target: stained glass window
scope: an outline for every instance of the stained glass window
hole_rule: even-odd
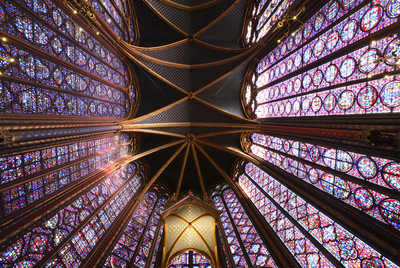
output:
[[[257,42],[269,32],[271,31],[278,21],[288,10],[291,4],[293,4],[294,0],[274,0],[270,1],[262,0],[254,1],[251,9],[251,13],[247,19],[246,26],[245,41],[246,45],[250,45]]]
[[[55,3],[49,1],[37,2],[19,0],[0,2],[0,10],[5,19],[0,21],[0,29],[2,37],[0,44],[0,66],[2,74],[0,78],[0,113],[14,114],[73,116],[99,117],[110,118],[123,118],[128,116],[131,104],[128,100],[128,93],[131,83],[126,64],[117,53],[101,42],[98,36],[94,35],[82,24],[71,19],[71,15]],[[125,9],[126,2],[121,1],[121,6]],[[34,48],[28,45],[34,43]],[[136,103],[134,98],[131,103]]]
[[[84,179],[101,168],[108,167],[115,161],[128,154],[129,150],[128,144],[129,140],[128,135],[124,134],[99,139],[77,142],[48,149],[39,150],[12,155],[4,157],[0,157],[0,169],[4,171],[0,176],[0,182],[4,185],[0,191],[1,201],[1,212],[0,219],[12,214],[34,202],[50,195],[73,182]]]
[[[244,171],[238,173],[237,178],[240,186],[265,218],[268,223],[295,257],[302,267],[336,267],[332,262],[334,258],[347,267],[367,267],[373,260],[382,267],[397,267],[395,264],[329,217],[320,211],[311,204],[303,199],[294,192],[290,190],[270,175],[251,163],[244,163]],[[321,246],[329,251],[321,252]]]
[[[198,253],[194,251],[186,251],[172,259],[169,268],[187,268],[191,267],[198,268],[212,268],[211,263],[210,265],[211,262],[207,257],[202,254]]]
[[[52,260],[48,261],[46,267],[60,267],[78,265],[81,261],[95,245],[99,239],[109,227],[119,212],[123,209],[127,202],[134,194],[141,184],[143,179],[141,175],[137,175],[137,167],[133,164],[128,164],[119,170],[97,182],[95,185],[84,191],[82,195],[65,204],[62,209],[50,215],[41,223],[35,223],[30,227],[26,233],[21,235],[16,241],[10,241],[9,246],[0,253],[0,263],[2,266],[25,267],[30,267],[40,263],[44,265],[44,261],[47,255],[55,254]],[[72,232],[75,234],[67,242],[66,240]]]
[[[145,197],[131,217],[121,236],[118,239],[116,244],[105,262],[104,267],[127,267],[130,263],[134,264],[138,267],[144,267],[147,262],[151,262],[150,249],[153,243],[159,244],[158,240],[154,239],[160,218],[160,212],[164,209],[166,198],[160,196],[160,194],[152,190],[145,194]]]
[[[245,84],[243,102],[249,115],[256,118],[358,114],[391,113],[399,111],[400,102],[398,89],[400,84],[398,76],[394,72],[399,59],[400,44],[398,34],[388,34],[372,42],[365,40],[373,34],[377,34],[390,27],[399,20],[397,13],[384,12],[394,8],[395,1],[386,0],[369,2],[360,0],[356,1],[330,1],[316,14],[309,19],[305,24],[304,30],[298,31],[296,35],[290,36],[269,53],[254,67],[254,71]],[[354,45],[361,41],[365,41],[363,47]]]
[[[315,187],[330,194],[349,205],[362,211],[374,218],[398,229],[400,228],[399,209],[400,201],[387,194],[386,188],[400,191],[400,179],[397,171],[400,163],[389,159],[317,145],[261,134],[255,133],[247,135],[244,142],[250,152]],[[372,183],[376,186],[372,190],[364,182]]]
[[[268,250],[259,236],[251,221],[244,210],[233,191],[228,186],[219,186],[214,191],[212,195],[215,207],[223,213],[220,216],[225,235],[229,245],[228,245],[232,255],[236,266],[239,267],[257,266],[266,267],[276,267],[276,265]]]
[[[110,27],[114,32],[116,34],[120,36],[125,40],[130,42],[134,40],[134,34],[135,36],[134,30],[131,26],[132,24],[131,19],[127,20],[128,14],[128,5],[127,1],[118,0],[114,1],[110,0],[95,0],[91,2],[93,7],[102,18]],[[114,7],[114,3],[116,4]]]

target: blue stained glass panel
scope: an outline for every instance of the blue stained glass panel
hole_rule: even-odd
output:
[[[135,176],[136,167],[128,165],[113,173],[107,177],[99,181],[92,189],[63,207],[42,223],[34,223],[29,230],[22,238],[12,242],[10,247],[0,252],[0,262],[3,266],[18,265],[22,267],[27,267],[28,263],[35,265],[49,252],[59,245],[75,228],[87,220],[90,214],[94,212],[97,207],[104,206],[102,212],[112,209],[107,205],[111,197],[115,199],[121,200],[120,206],[112,208],[117,210],[113,215],[117,215],[122,209],[128,200],[139,187],[142,182],[141,177]],[[99,240],[96,238],[104,233],[104,228],[98,219],[98,213],[88,224],[83,227],[84,233],[78,232],[58,253],[63,265],[77,265],[95,244]],[[47,263],[52,267],[63,267],[58,260]],[[111,222],[116,216],[111,216]],[[124,188],[119,190],[125,184]]]
[[[379,204],[391,196],[382,193],[384,189],[378,190],[379,187],[389,187],[398,190],[398,185],[399,178],[397,170],[398,162],[372,156],[368,156],[354,152],[344,151],[306,143],[300,143],[292,140],[279,138],[263,134],[253,133],[249,139],[246,139],[247,142],[255,142],[249,148],[252,153],[288,172],[308,183],[338,198],[344,202],[358,209],[360,209],[369,215],[382,222],[391,223],[386,220],[387,215],[379,208]],[[355,179],[350,180],[336,176],[322,169],[323,166],[346,173]],[[379,186],[373,190],[361,186],[364,179]],[[288,144],[284,148],[280,144]],[[286,156],[280,153],[286,153]]]
[[[383,256],[342,227],[284,186],[275,179],[251,163],[245,165],[245,175],[240,175],[239,179],[239,183],[245,192],[266,218],[268,222],[272,221],[269,217],[270,210],[265,210],[259,204],[260,198],[264,200],[264,206],[270,202],[280,209],[284,209],[290,216],[290,221],[296,221],[308,232],[336,258],[346,266],[360,265],[364,262],[373,258],[379,259],[389,267],[397,267],[392,262]],[[389,215],[396,205],[391,204],[387,205],[387,201],[383,201],[383,210],[388,207],[387,211]],[[306,259],[316,259],[311,257]],[[301,262],[305,260],[298,260]],[[308,220],[303,219],[308,218]]]

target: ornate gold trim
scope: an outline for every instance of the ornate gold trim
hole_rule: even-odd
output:
[[[138,124],[134,124],[130,126],[126,127],[127,126],[123,127],[127,129],[146,128],[154,128],[175,127],[189,127],[193,126],[206,127],[219,127],[240,128],[245,128],[249,130],[256,129],[257,129],[257,125],[243,124],[227,123],[217,122],[213,123],[209,122],[169,122],[167,123],[154,123]]]
[[[175,106],[176,105],[188,100],[188,97],[185,97],[175,102],[165,106],[157,110],[142,116],[129,120],[124,121],[119,124],[123,126],[125,127],[123,128],[127,127],[127,125],[135,123],[140,121],[151,117],[169,109]]]
[[[193,143],[191,143],[192,154],[194,159],[197,172],[199,179],[202,192],[203,196],[203,198],[204,200],[206,196],[206,192],[202,175],[199,162],[198,159],[196,151]]]
[[[184,158],[182,164],[181,170],[179,176],[176,191],[176,197],[179,197],[179,193],[181,185],[183,178],[184,173],[187,161],[190,147],[188,143],[186,148]]]
[[[250,123],[252,123],[252,125],[256,124],[258,125],[259,123],[255,120],[253,120],[245,118],[239,116],[226,111],[207,102],[203,100],[196,96],[194,96],[193,99],[213,109],[218,111],[219,112],[227,115],[233,118]]]
[[[124,132],[130,133],[128,132],[134,133],[138,132],[145,133],[159,134],[160,135],[171,136],[179,138],[186,138],[186,136],[184,135],[168,132],[160,131],[156,130],[139,128],[135,129],[134,126],[136,125],[132,125],[131,128],[124,128]]]
[[[160,17],[163,21],[169,25],[179,33],[186,37],[189,37],[189,34],[188,34],[179,28],[174,24],[171,22],[166,18],[151,4],[146,0],[143,0],[144,3],[151,9],[152,9],[155,14]]]
[[[174,153],[166,162],[158,171],[149,182],[145,186],[140,194],[137,199],[139,200],[142,199],[149,189],[157,179],[162,173],[176,157],[183,149],[186,145],[187,147],[187,142],[184,140],[179,140],[181,141],[170,143],[171,144],[176,144],[183,143],[183,142],[185,143],[174,152]],[[173,145],[168,146],[169,147]]]
[[[195,11],[207,8],[220,3],[221,2],[225,1],[223,0],[214,0],[198,5],[193,6],[189,6],[177,3],[173,1],[169,0],[158,0],[158,1],[175,8],[180,9],[186,11]]]
[[[189,41],[188,37],[179,41],[177,41],[173,43],[168,44],[154,47],[143,47],[130,44],[124,41],[122,41],[119,43],[134,50],[146,52],[150,52],[159,51],[167,49],[178,46],[182,44],[190,42]]]
[[[199,31],[194,34],[193,35],[194,38],[198,37],[200,35],[216,24],[220,21],[236,7],[242,0],[236,0],[235,3],[234,3],[227,9],[217,18],[209,24],[203,28]]]
[[[162,81],[184,94],[188,94],[189,93],[172,82],[168,80],[156,72],[154,71],[139,60],[137,58],[130,54],[122,47],[120,48],[125,51],[125,52],[129,57],[131,59],[143,68],[153,75],[158,78]]]

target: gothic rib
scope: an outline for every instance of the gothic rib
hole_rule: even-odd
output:
[[[188,100],[188,96],[186,96],[181,99],[163,107],[155,111],[149,113],[145,115],[132,119],[121,122],[120,121],[120,125],[121,125],[124,127],[131,125],[135,123],[151,117],[167,110],[175,106],[176,105]],[[189,94],[186,92],[185,90],[185,94]]]
[[[231,70],[213,81],[210,83],[198,89],[193,93],[194,95],[195,96],[208,88],[213,85],[230,75],[238,69],[252,60],[253,60],[253,56],[255,55],[254,51],[253,53],[251,53],[249,57],[248,57],[235,67]]]
[[[256,47],[251,49],[243,50],[242,53],[236,55],[222,60],[204,63],[196,64],[184,64],[167,61],[161,60],[147,55],[140,52],[130,45],[125,42],[121,44],[126,48],[126,52],[134,56],[130,56],[135,58],[135,56],[139,59],[153,63],[165,66],[180,68],[185,69],[196,69],[212,67],[227,64],[236,61],[249,55]]]
[[[196,38],[193,38],[193,43],[197,43],[197,44],[211,49],[220,51],[225,52],[240,52],[245,51],[251,49],[251,47],[239,48],[229,48],[221,47],[216,45],[210,44],[204,41],[202,41]]]
[[[193,142],[189,145],[191,145],[192,153],[192,155],[194,159],[197,172],[201,188],[203,196],[204,199],[206,196],[206,192],[204,184],[204,182],[201,171],[200,166],[197,155]]]
[[[152,178],[145,186],[142,191],[138,197],[139,200],[142,199],[147,192],[157,179],[169,165],[176,157],[187,145],[188,142],[184,140],[183,140],[179,142],[181,143],[185,142],[184,143],[182,146],[177,149],[174,153],[166,162],[158,171]]]
[[[235,119],[250,123],[249,128],[255,129],[259,124],[256,120],[253,120],[242,117],[239,116],[224,110],[209,103],[196,96],[193,96],[193,99],[221,113],[229,116]]]
[[[182,4],[177,3],[172,0],[158,0],[161,2],[172,7],[186,11],[188,11],[190,12],[199,10],[207,8],[217,4],[224,1],[225,0],[214,0],[201,4],[193,6],[189,6]]]
[[[174,217],[185,222],[188,226],[187,225],[183,231],[182,229],[182,231],[171,246],[169,251],[165,254],[168,255],[170,255],[169,258],[171,258],[171,257],[170,253],[175,247],[181,239],[186,230],[190,228],[190,226],[193,228],[197,235],[210,253],[212,253],[213,252],[203,237],[197,230],[195,227],[190,225],[190,224],[194,223],[202,218],[206,216],[211,216],[212,218],[212,215],[208,213],[201,215],[195,219],[191,222],[190,222],[178,215],[174,214],[170,214],[169,216]],[[208,254],[211,259],[215,262],[215,259],[214,259],[212,254]]]
[[[159,46],[151,47],[143,47],[130,44],[122,40],[119,42],[124,44],[124,46],[129,47],[133,50],[146,52],[150,52],[159,51],[167,49],[181,45],[189,42],[189,38],[183,38],[185,39],[168,44]]]
[[[199,139],[210,137],[221,135],[232,134],[241,133],[249,130],[243,129],[234,129],[236,130],[231,130],[223,131],[213,132],[204,134],[196,135],[196,138]]]
[[[243,0],[237,0],[227,9],[217,18],[209,24],[194,34],[193,33],[193,38],[195,38],[197,37],[206,31],[220,21],[228,14],[242,1],[245,1]]]
[[[179,33],[186,37],[189,37],[189,34],[188,34],[182,30],[174,24],[171,22],[166,18],[152,5],[146,0],[142,0],[152,11],[166,23],[169,25]]]
[[[164,149],[180,144],[185,142],[185,140],[183,139],[177,141],[162,145],[155,148],[149,150],[136,155],[131,156],[129,159],[129,161],[134,161],[158,151]]]
[[[149,133],[161,135],[170,136],[184,139],[187,136],[179,134],[168,132],[156,130],[150,129],[139,128],[135,128],[135,125],[133,124],[129,126],[131,128],[124,128],[124,130],[123,131],[127,133],[131,132],[138,133]]]
[[[188,143],[186,147],[184,158],[182,162],[182,165],[181,170],[179,176],[177,185],[175,195],[178,199],[179,196],[179,192],[180,192],[181,185],[183,178],[187,161],[190,148],[189,143]]]
[[[144,69],[153,75],[158,78],[165,83],[169,85],[180,92],[184,94],[188,94],[188,92],[178,86],[174,83],[168,80],[161,75],[151,69],[138,59],[129,53],[124,47],[120,46],[123,51],[127,54],[129,58],[139,65]]]

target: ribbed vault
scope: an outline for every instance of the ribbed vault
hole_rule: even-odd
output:
[[[243,48],[240,42],[247,1],[242,0],[220,1],[176,1],[141,0],[134,3],[138,19],[139,31],[141,35],[140,43],[133,45],[120,41],[118,46],[134,64],[140,87],[142,100],[135,118],[125,121],[120,124],[123,131],[141,133],[142,139],[141,150],[152,171],[157,172],[155,180],[167,182],[177,195],[188,190],[199,193],[205,198],[208,188],[219,180],[223,180],[223,174],[229,173],[231,165],[238,156],[232,150],[239,150],[239,132],[257,129],[258,123],[245,118],[240,103],[240,91],[245,71],[249,63],[258,51],[259,46]],[[211,143],[214,137],[224,137],[215,144]],[[204,141],[211,147],[205,151]],[[211,148],[223,147],[226,151]],[[163,27],[161,31],[152,27]],[[153,23],[148,23],[151,17]]]

